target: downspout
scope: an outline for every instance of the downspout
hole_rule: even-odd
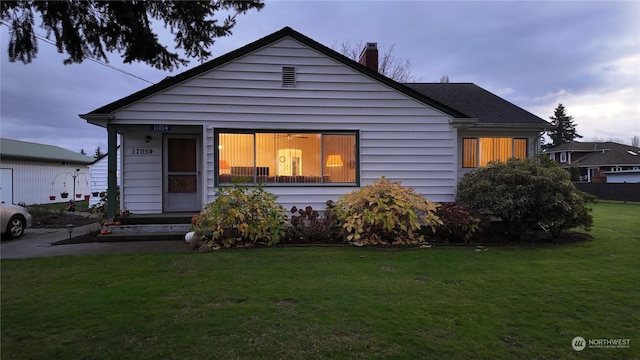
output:
[[[541,154],[541,139],[542,137],[545,133],[545,131],[541,132],[539,132],[534,141],[535,141],[535,143],[533,157],[538,156],[536,155]]]

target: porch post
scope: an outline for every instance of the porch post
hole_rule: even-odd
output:
[[[116,127],[113,125],[107,125],[108,137],[107,169],[108,167],[107,176],[107,218],[111,220],[116,217],[117,207],[117,135]]]

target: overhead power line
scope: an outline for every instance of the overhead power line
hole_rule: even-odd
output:
[[[101,61],[92,57],[86,56],[85,59],[92,61],[98,64],[132,77],[150,84],[154,84],[153,82],[136,75],[124,70],[109,64]],[[55,43],[47,38],[41,35],[34,32],[35,37],[41,40],[46,43],[50,44],[57,47]],[[9,24],[2,21],[2,25],[4,25],[10,28]]]

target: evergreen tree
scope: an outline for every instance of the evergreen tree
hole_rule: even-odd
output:
[[[94,158],[99,159],[104,156],[104,154],[101,149],[102,148],[98,146],[95,150]]]
[[[550,117],[551,123],[554,127],[552,129],[547,131],[547,135],[551,138],[551,143],[543,145],[543,148],[548,148],[557,146],[566,143],[572,142],[577,138],[581,138],[583,137],[576,132],[576,126],[573,122],[573,117],[566,114],[566,109],[561,102],[556,108],[553,116]]]
[[[202,62],[211,56],[210,48],[218,38],[230,35],[238,14],[243,14],[250,10],[264,7],[262,0],[242,0],[180,1],[176,0],[158,1],[43,1],[22,0],[0,2],[0,11],[2,22],[11,28],[8,44],[9,60],[30,63],[38,54],[38,35],[34,30],[36,19],[35,13],[39,13],[41,18],[40,26],[46,31],[47,39],[52,33],[58,52],[70,55],[63,64],[81,63],[86,57],[107,61],[106,52],[121,51],[125,63],[143,62],[162,70],[172,70],[189,62],[175,51],[170,51],[168,44],[160,43],[158,34],[152,30],[151,24],[155,22],[169,29],[174,38],[174,46],[183,50],[187,57],[196,58]],[[217,14],[228,15],[220,22],[213,16]]]

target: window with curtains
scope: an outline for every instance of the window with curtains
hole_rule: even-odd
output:
[[[323,184],[357,184],[357,154],[358,134],[354,132],[267,132],[232,130],[218,130],[215,135],[217,152],[217,183],[222,185],[237,182],[269,185],[288,184],[316,185]]]
[[[523,159],[527,157],[527,139],[523,138],[508,138],[463,138],[463,167],[470,168],[481,166],[485,166],[492,161],[499,161],[503,162],[512,157]]]

